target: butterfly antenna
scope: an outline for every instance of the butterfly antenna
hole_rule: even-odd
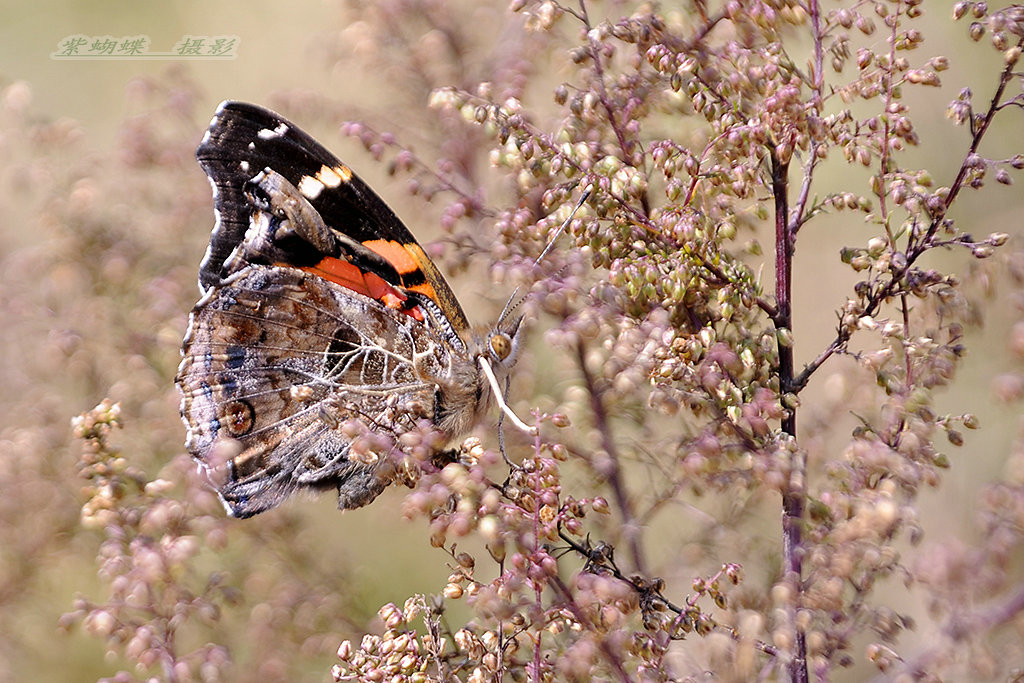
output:
[[[523,296],[516,300],[516,296],[518,293],[520,288],[517,286],[509,298],[498,318],[499,323],[505,320],[508,315],[514,310],[526,299],[526,295]]]
[[[505,415],[519,429],[529,434],[537,435],[537,428],[529,426],[518,417],[507,404],[507,395],[509,387],[509,381],[506,377],[506,389],[502,391],[490,365],[486,358],[482,356],[478,360],[482,370],[490,385],[501,410],[501,415],[498,422],[499,442],[499,447],[505,460],[511,464],[505,452],[503,425]],[[540,263],[553,246],[558,237],[563,233],[577,212],[592,193],[594,184],[588,184],[578,202],[570,214],[563,222],[535,261],[534,266]],[[510,297],[498,319],[502,321],[525,300],[526,295],[517,300],[518,286]]]
[[[593,184],[589,184],[585,189],[579,201],[571,213],[560,226],[543,250],[534,263],[535,266],[541,262],[548,252],[552,249],[555,242],[565,230],[577,212],[588,198],[593,190]]]
[[[593,189],[593,184],[588,185],[579,201],[568,218],[562,223],[552,238],[545,247],[540,255],[534,262],[534,267],[541,262],[541,261],[551,249],[558,238],[566,228],[576,213],[591,194]],[[515,300],[520,288],[516,287],[503,309],[498,319],[499,322],[504,320],[511,312],[520,306],[527,297],[525,294],[517,300]]]

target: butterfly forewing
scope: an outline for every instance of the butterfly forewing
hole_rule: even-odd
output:
[[[249,227],[252,207],[246,196],[247,185],[262,171],[269,169],[282,176],[299,189],[328,226],[348,238],[376,249],[401,250],[408,264],[392,258],[393,264],[381,269],[379,261],[356,263],[396,286],[414,289],[418,286],[442,308],[458,331],[469,328],[464,312],[443,276],[425,254],[413,236],[381,198],[333,154],[288,120],[269,110],[250,104],[228,101],[221,104],[197,152],[197,158],[213,185],[217,220],[207,254],[200,268],[200,285],[205,288],[216,284],[229,274],[224,268],[228,257]]]

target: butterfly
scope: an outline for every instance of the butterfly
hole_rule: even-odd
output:
[[[215,225],[198,273],[201,297],[191,313],[176,381],[182,395],[181,416],[187,428],[186,447],[197,460],[220,475],[217,490],[230,515],[244,519],[274,507],[298,490],[337,489],[339,509],[357,508],[372,502],[397,475],[389,458],[355,457],[353,420],[395,440],[425,419],[450,439],[466,434],[496,400],[507,411],[499,387],[516,362],[521,319],[504,311],[494,327],[473,330],[448,283],[417,241],[382,199],[327,149],[282,116],[256,105],[227,101],[220,105],[195,155],[213,187]]]

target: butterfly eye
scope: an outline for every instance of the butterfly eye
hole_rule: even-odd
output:
[[[508,336],[502,333],[496,333],[490,338],[490,342],[491,351],[499,361],[505,360],[511,352],[511,341]]]

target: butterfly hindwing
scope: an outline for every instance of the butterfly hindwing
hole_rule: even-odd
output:
[[[339,487],[340,507],[357,507],[371,501],[390,480],[390,472],[350,457],[351,440],[339,426],[351,418],[395,438],[418,418],[433,419],[436,380],[450,372],[451,351],[436,343],[433,329],[370,298],[351,294],[333,283],[293,268],[253,265],[229,277],[196,307],[177,380],[183,396],[182,411],[189,423],[188,447],[200,460],[216,468],[220,461],[230,460],[228,476],[219,486],[221,495],[235,517],[247,517],[274,506],[297,488]]]

